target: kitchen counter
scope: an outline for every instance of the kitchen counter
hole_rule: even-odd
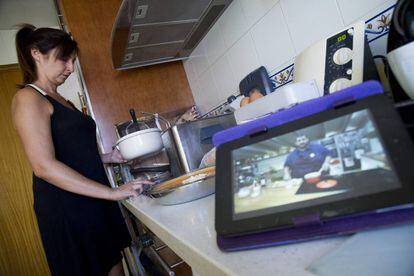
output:
[[[150,198],[143,196],[123,201],[124,206],[186,262],[192,267],[194,273],[200,275],[306,275],[315,275],[305,269],[313,262],[346,241],[348,237],[339,237],[306,242],[289,245],[244,251],[226,253],[219,250],[216,243],[216,233],[214,227],[214,195],[209,196],[192,202],[171,206],[162,206],[157,204]]]

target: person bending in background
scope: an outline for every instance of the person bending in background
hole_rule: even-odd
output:
[[[284,179],[287,180],[294,178],[303,178],[307,174],[313,172],[318,172],[322,174],[327,173],[329,169],[330,151],[320,144],[311,143],[306,135],[301,135],[296,138],[295,144],[297,148],[288,155],[284,164]]]
[[[93,119],[79,111],[57,92],[57,87],[65,82],[74,69],[74,64],[78,51],[77,43],[65,31],[49,28],[37,28],[27,24],[22,26],[16,35],[16,45],[19,63],[23,76],[23,83],[13,99],[12,106],[13,123],[18,133],[24,149],[33,170],[34,208],[44,248],[52,275],[62,276],[67,275],[123,275],[120,251],[130,244],[130,238],[116,201],[138,195],[142,190],[144,184],[152,184],[147,181],[134,181],[116,188],[110,187],[97,146],[96,135],[96,125]],[[119,153],[115,151],[103,158],[105,162],[119,163],[123,161]]]

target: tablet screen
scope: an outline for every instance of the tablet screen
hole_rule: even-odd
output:
[[[367,108],[340,117],[236,149],[232,151],[233,207],[233,219],[236,220],[309,207],[344,199],[352,198],[398,188],[400,185],[371,114]]]

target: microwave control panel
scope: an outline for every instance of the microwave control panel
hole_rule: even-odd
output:
[[[354,29],[350,28],[327,39],[326,44],[325,69],[324,90],[324,95],[329,94],[348,87],[352,85],[352,77],[353,69],[352,71],[353,48],[353,39]]]

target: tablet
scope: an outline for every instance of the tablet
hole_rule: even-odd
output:
[[[376,95],[346,105],[231,141],[217,147],[216,174],[216,229],[218,236],[229,237],[276,229],[298,228],[305,223],[322,223],[340,218],[363,215],[402,208],[412,208],[414,201],[414,172],[413,168],[414,150],[412,141],[389,99],[383,95]]]

